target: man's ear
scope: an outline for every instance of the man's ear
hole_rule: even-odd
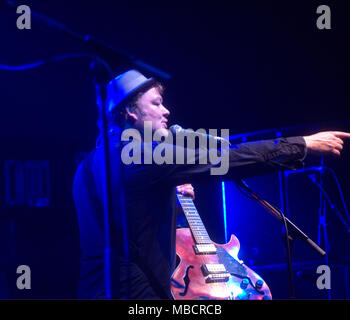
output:
[[[138,115],[133,111],[131,107],[127,106],[125,108],[128,119],[129,118],[133,121],[139,120],[138,119]]]

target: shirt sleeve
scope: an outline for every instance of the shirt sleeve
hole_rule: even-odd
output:
[[[291,137],[287,138],[282,138],[271,140],[265,140],[254,142],[238,144],[234,146],[230,149],[230,168],[250,166],[258,166],[262,165],[262,169],[267,169],[271,168],[275,170],[296,170],[303,167],[303,162],[306,156],[306,144],[303,137]]]
[[[306,156],[306,144],[303,137],[290,137],[268,140],[263,140],[254,142],[242,143],[230,146],[228,153],[228,172],[224,175],[213,175],[211,169],[220,165],[218,163],[214,164],[208,161],[209,155],[209,150],[197,149],[194,150],[194,163],[188,164],[188,150],[172,145],[174,161],[170,164],[131,164],[126,166],[126,171],[127,180],[135,185],[153,184],[165,184],[178,185],[186,183],[193,183],[205,180],[225,180],[240,179],[258,175],[271,173],[277,170],[296,170],[303,167],[303,162]],[[186,156],[183,164],[176,163],[176,152],[183,152]]]

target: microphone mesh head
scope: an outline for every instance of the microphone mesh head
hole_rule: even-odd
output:
[[[176,124],[174,125],[173,125],[168,129],[173,133],[171,134],[176,134],[182,131],[183,130],[182,127]]]

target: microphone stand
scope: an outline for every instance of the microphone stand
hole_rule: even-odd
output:
[[[332,211],[337,215],[339,219],[342,223],[346,229],[349,234],[350,232],[350,228],[349,224],[345,221],[342,215],[337,206],[333,203],[328,194],[325,190],[322,184],[316,182],[316,177],[313,175],[309,175],[309,177],[311,180],[320,191],[321,195],[321,200],[323,196],[328,203]],[[325,226],[325,221],[321,221]],[[323,208],[324,210],[324,206],[323,204]]]
[[[114,63],[113,70],[117,66],[135,66],[152,74],[159,78],[166,80],[170,79],[171,75],[139,59],[138,58],[97,39],[90,35],[83,35],[71,30],[64,24],[31,9],[31,17],[44,24],[47,30],[52,30],[60,33],[83,44],[94,53],[95,59],[90,68],[93,74],[93,79],[96,95],[96,102],[99,107],[100,117],[102,124],[102,138],[104,150],[104,170],[103,174],[104,196],[103,202],[104,206],[105,248],[105,270],[106,292],[106,298],[110,299],[118,295],[120,286],[119,279],[112,278],[112,270],[117,273],[119,269],[112,265],[112,252],[114,252],[112,242],[112,230],[111,226],[112,218],[112,202],[110,174],[109,146],[106,113],[106,87],[108,80],[112,78],[112,69],[109,64]],[[16,9],[18,5],[13,0],[5,0],[0,2],[7,8],[12,10]],[[125,204],[122,202],[120,211],[122,215],[123,221],[127,221],[124,216]],[[117,252],[113,254],[117,257]],[[129,261],[129,257],[125,258]]]
[[[99,117],[101,121],[101,128],[103,151],[103,197],[102,201],[103,205],[105,246],[104,260],[105,274],[105,278],[106,298],[111,299],[116,296],[119,296],[120,288],[119,282],[112,278],[113,271],[119,273],[119,267],[117,261],[113,259],[112,255],[114,252],[112,242],[112,229],[111,225],[113,220],[111,186],[110,166],[109,147],[109,143],[106,112],[106,87],[108,79],[108,76],[103,64],[97,59],[90,64],[90,69],[95,89],[96,99],[96,103],[99,108]]]
[[[282,234],[282,238],[284,242],[286,249],[287,264],[288,268],[289,289],[289,293],[290,299],[294,299],[295,297],[295,293],[293,277],[292,262],[291,248],[293,243],[292,241],[293,240],[288,238],[288,227],[285,223],[285,221],[283,221],[284,234]],[[282,212],[286,213],[287,214],[288,205],[287,204],[287,188],[285,172],[280,170],[279,173],[280,195],[281,204]]]
[[[319,254],[324,257],[327,253],[314,242],[281,212],[281,210],[268,203],[267,201],[263,199],[255,192],[242,180],[237,180],[236,184],[239,188],[243,188],[249,195],[248,197],[256,201],[266,209],[277,219],[284,225],[286,233],[285,234],[285,242],[287,257],[288,275],[289,279],[290,297],[292,299],[294,299],[294,287],[293,283],[292,262],[290,243],[298,238],[309,246]]]
[[[318,244],[321,245],[321,234],[323,231],[323,241],[326,253],[325,258],[326,265],[329,266],[329,244],[327,232],[326,215],[326,205],[323,192],[324,190],[324,156],[321,157],[321,162],[320,181],[320,202],[319,213],[318,234]],[[331,300],[331,291],[332,290],[328,289],[328,299]],[[307,176],[317,185],[316,181],[312,179],[311,174]]]

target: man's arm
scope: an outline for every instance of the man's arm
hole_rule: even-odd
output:
[[[146,184],[170,184],[174,186],[184,184],[189,182],[193,183],[206,180],[240,179],[258,175],[271,173],[276,170],[289,170],[300,169],[303,165],[303,161],[308,153],[327,155],[338,154],[342,147],[342,138],[350,137],[350,133],[328,131],[330,132],[321,132],[310,136],[282,138],[245,143],[238,144],[230,147],[229,154],[229,170],[227,175],[211,175],[211,169],[214,165],[210,163],[204,164],[199,164],[201,159],[207,158],[208,153],[201,153],[197,149],[195,156],[195,164],[186,164],[186,159],[184,164],[176,164],[176,161],[171,164],[166,164],[158,165],[154,163],[151,165],[138,165],[129,167],[128,173],[129,181],[134,181],[134,186],[140,186]],[[186,154],[186,150],[180,147],[172,145],[166,145],[173,150],[174,160],[176,160],[175,154],[179,151]]]
[[[328,131],[324,132],[320,132],[309,136],[304,137],[306,144],[308,153],[316,155],[331,155],[340,156],[343,148],[343,139],[350,138],[350,133],[337,131]]]

